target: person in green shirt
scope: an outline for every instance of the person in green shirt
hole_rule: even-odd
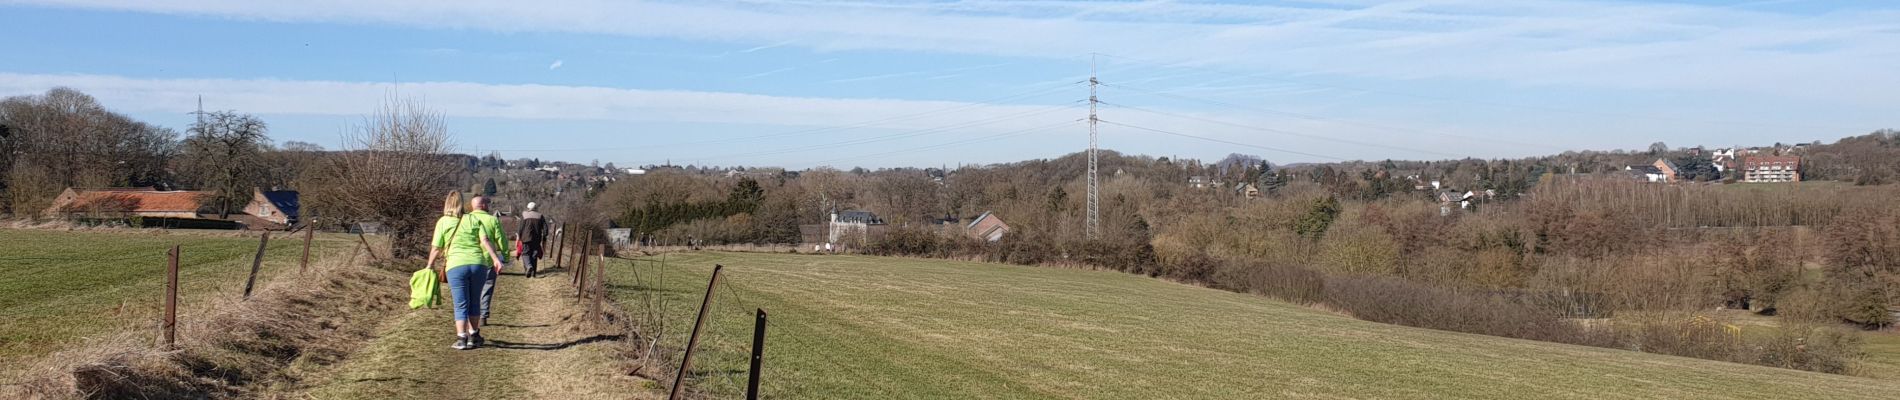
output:
[[[492,279],[498,275],[500,267],[505,264],[505,253],[499,251],[506,242],[499,220],[488,213],[488,199],[477,195],[469,200],[470,212],[452,218],[450,214],[459,214],[459,193],[450,193],[450,200],[445,200],[444,215],[438,222],[432,243],[431,262],[438,253],[445,258],[446,273],[454,303],[457,340],[452,347],[459,349],[480,348],[485,341],[478,332],[483,323],[485,304],[483,293],[485,285],[492,285]]]

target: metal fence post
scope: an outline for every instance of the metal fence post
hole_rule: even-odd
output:
[[[306,222],[305,229],[306,227],[302,256],[300,263],[299,274],[303,274],[307,269],[308,261],[309,263],[310,248],[314,233],[314,228],[310,228]]]
[[[691,364],[692,356],[694,352],[709,309],[710,303],[719,279],[719,275],[724,266],[716,264],[712,275],[688,341],[681,364],[672,387],[669,400],[678,400],[683,392],[683,382]]]
[[[168,254],[168,259],[166,291],[164,303],[164,318],[162,322],[162,340],[165,348],[169,349],[175,346],[176,338],[176,312],[177,306],[179,261],[181,250],[180,245],[173,245]]]
[[[756,313],[754,334],[746,396],[747,400],[754,400],[758,399],[763,349],[765,338],[767,322],[767,313],[761,309],[757,309]]]
[[[268,230],[261,235],[259,244],[249,276],[244,287],[243,298],[248,299],[252,293],[256,277],[261,267],[262,257],[264,257],[268,241],[270,236]]]

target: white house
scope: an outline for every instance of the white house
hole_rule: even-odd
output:
[[[831,213],[828,225],[828,243],[840,243],[842,239],[860,243],[866,240],[871,226],[885,225],[883,221],[874,214],[868,211],[849,210]]]

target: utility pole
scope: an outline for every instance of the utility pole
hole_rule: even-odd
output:
[[[1088,186],[1086,218],[1086,234],[1088,239],[1096,239],[1100,237],[1098,158],[1098,149],[1097,108],[1099,101],[1097,97],[1097,89],[1099,82],[1096,76],[1095,54],[1091,54],[1091,59],[1089,85],[1090,90],[1089,103],[1089,140],[1087,182]]]

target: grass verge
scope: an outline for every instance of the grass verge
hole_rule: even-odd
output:
[[[713,263],[727,265],[690,378],[692,387],[715,397],[730,397],[743,391],[755,307],[772,313],[766,348],[764,393],[775,398],[1604,398],[1885,399],[1900,388],[1900,382],[1377,324],[1258,297],[1115,273],[934,260],[849,256],[696,253],[670,256],[665,267],[649,261],[615,261],[610,274],[617,301],[637,317],[649,311],[659,316],[640,328],[672,349],[683,347]]]

